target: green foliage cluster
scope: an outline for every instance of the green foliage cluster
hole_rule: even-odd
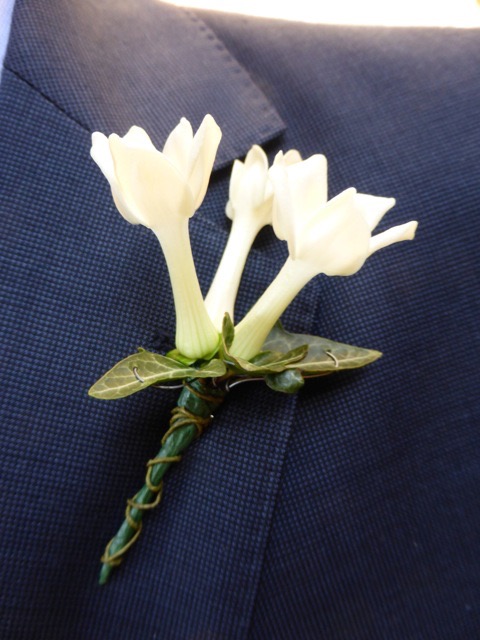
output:
[[[224,320],[220,346],[218,351],[212,359],[207,361],[190,362],[174,351],[164,356],[141,349],[117,363],[94,384],[89,391],[90,396],[101,399],[116,399],[128,396],[150,386],[172,381],[196,378],[215,379],[218,384],[252,378],[262,378],[272,390],[293,394],[303,386],[305,378],[321,376],[348,369],[363,367],[381,356],[380,352],[337,342],[316,336],[287,332],[278,321],[268,336],[260,352],[249,361],[233,355],[230,351],[234,335],[234,328],[228,314]]]

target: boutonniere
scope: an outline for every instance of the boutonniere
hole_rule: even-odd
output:
[[[162,151],[157,150],[144,130],[133,126],[124,137],[93,133],[91,154],[110,184],[114,203],[126,221],[151,228],[159,240],[169,270],[176,315],[175,349],[164,355],[142,349],[118,362],[91,387],[89,395],[103,400],[122,398],[152,386],[180,382],[182,389],[157,455],[147,462],[145,485],[127,502],[125,520],[104,551],[100,579],[102,585],[140,535],[144,514],[160,504],[164,474],[209,424],[216,409],[235,385],[250,379],[261,379],[274,391],[293,394],[303,386],[306,379],[364,366],[381,356],[377,351],[339,343],[317,336],[289,333],[278,319],[302,288],[318,274],[347,276],[356,273],[372,253],[395,242],[414,238],[417,223],[412,221],[372,236],[372,232],[386,212],[396,203],[393,199],[361,194],[350,188],[328,201],[326,158],[317,154],[303,161],[298,151],[279,152],[270,168],[265,152],[258,146],[253,146],[243,161],[234,161],[226,212],[232,223],[228,242],[207,296],[203,299],[194,265],[187,223],[204,199],[222,133],[213,118],[207,114],[195,135],[189,122],[183,118],[168,137]],[[277,237],[288,244],[289,255],[278,275],[239,323],[234,323],[234,303],[245,262],[256,235],[263,226],[271,224]]]

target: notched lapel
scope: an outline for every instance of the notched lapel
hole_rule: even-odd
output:
[[[25,235],[25,265],[33,270],[40,256],[45,269],[37,280],[34,341],[22,350],[24,371],[61,346],[70,359],[65,358],[64,390],[59,391],[57,377],[63,369],[55,365],[55,375],[39,375],[35,393],[45,399],[42,410],[35,413],[35,425],[41,435],[31,476],[21,476],[22,486],[47,477],[53,487],[61,486],[56,455],[50,453],[45,432],[61,443],[61,458],[66,464],[78,451],[70,442],[83,443],[82,464],[91,472],[78,475],[76,490],[90,510],[91,487],[107,486],[108,505],[115,492],[115,479],[124,474],[134,488],[142,474],[132,463],[132,451],[145,435],[145,422],[156,420],[168,392],[156,399],[153,392],[109,408],[87,399],[86,388],[94,379],[92,362],[124,355],[140,333],[172,332],[173,313],[166,269],[152,238],[149,243],[120,219],[112,234],[113,214],[107,182],[88,158],[88,130],[124,133],[134,122],[145,127],[159,145],[183,114],[196,126],[209,110],[226,133],[220,147],[219,166],[229,164],[255,143],[261,143],[279,134],[284,126],[263,95],[206,27],[180,10],[148,0],[135,3],[47,0],[42,3],[18,1],[6,63],[9,83],[1,88],[10,92],[6,122],[14,119],[15,109],[30,109],[30,118],[14,120],[18,128],[11,132],[10,149],[18,139],[29,140],[28,153],[15,144],[15,154],[4,154],[25,172],[24,152],[35,177],[47,147],[52,161],[35,182],[13,185],[23,210],[19,216]],[[149,519],[141,546],[103,597],[126,614],[109,625],[105,638],[121,635],[126,620],[135,620],[137,637],[150,637],[160,628],[166,637],[245,637],[252,612],[295,407],[294,397],[275,398],[271,390],[246,386],[233,391],[212,426],[167,480],[164,508]],[[192,246],[204,291],[208,287],[226,236],[215,224],[213,212],[223,210],[228,187],[226,172],[219,172],[203,205],[205,217],[192,220]],[[96,547],[104,541],[86,517],[74,540],[58,535],[57,557],[68,557],[71,544],[75,544],[83,581],[71,585],[59,602],[75,602],[91,589],[89,572]],[[247,265],[243,312],[275,275],[276,266],[264,252],[255,251]],[[75,631],[88,637],[102,629],[110,609],[94,599]],[[31,300],[33,284],[26,267],[10,289],[21,300]],[[30,395],[26,372],[21,384],[11,385],[10,406],[24,406]],[[97,516],[107,532],[115,531],[121,510],[110,513]],[[62,516],[67,528],[80,511],[76,502],[68,502]],[[15,576],[20,589],[31,583],[29,566]],[[72,621],[53,619],[56,633],[67,633]],[[116,477],[109,477],[95,460],[108,458]],[[81,364],[67,375],[68,365],[78,348]],[[134,611],[130,593],[140,588],[142,595]],[[15,321],[29,327],[21,306]],[[298,301],[290,314],[306,317]],[[45,527],[40,535],[46,545],[51,531]],[[76,233],[80,220],[89,232]],[[44,579],[54,583],[53,573],[44,572]],[[34,508],[49,513],[40,500]],[[45,246],[56,248],[45,256]]]
[[[217,156],[216,168],[221,167],[244,155],[253,143],[261,144],[279,135],[285,127],[280,117],[261,91],[213,33],[200,19],[186,11],[154,0],[110,0],[100,3],[89,0],[74,4],[68,0],[46,0],[41,3],[19,1],[14,12],[11,42],[4,65],[20,76],[87,129],[123,134],[134,124],[144,127],[157,145],[161,145],[182,116],[188,117],[196,129],[206,113],[212,113],[226,135]]]

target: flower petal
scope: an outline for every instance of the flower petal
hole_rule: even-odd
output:
[[[413,239],[418,225],[418,221],[411,221],[402,225],[395,226],[371,238],[369,255],[380,249],[400,241]]]
[[[286,157],[277,155],[277,162],[270,168],[270,176],[275,194],[273,220],[274,230],[278,238],[287,240],[290,254],[293,258],[297,257],[304,227],[312,217],[318,213],[326,202],[327,194],[327,161],[323,155],[317,154],[304,161],[288,165],[284,162]]]
[[[302,157],[299,151],[295,150],[296,149],[291,149],[285,153],[283,157],[283,161],[287,166],[290,165],[298,163],[302,161]],[[274,164],[276,159],[275,157]]]
[[[357,193],[355,200],[355,204],[357,209],[363,216],[367,222],[370,230],[372,232],[388,210],[390,210],[395,204],[395,199]]]
[[[133,148],[156,149],[146,131],[140,127],[136,126],[132,126],[127,133],[123,138],[124,143],[128,145],[129,147]]]
[[[91,156],[100,168],[110,185],[113,199],[118,210],[125,219],[132,224],[138,224],[143,222],[135,213],[133,204],[133,210],[122,194],[115,171],[114,162],[110,149],[108,137],[99,132],[93,132],[92,138]]]
[[[307,260],[315,268],[317,273],[323,273],[327,275],[351,275],[360,269],[368,256],[370,237],[370,233],[366,221],[355,209],[356,190],[350,187],[328,202],[318,216],[311,219],[304,229],[304,236],[300,253],[301,259]]]
[[[294,245],[293,238],[294,234],[293,229],[295,221],[295,213],[293,200],[291,192],[289,188],[287,169],[283,162],[278,162],[270,168],[269,173],[270,180],[274,191],[274,197],[272,221],[273,228],[276,235],[280,240],[288,240],[290,253],[294,258]]]
[[[305,222],[318,212],[321,207],[327,202],[327,161],[324,155],[316,154],[302,162],[288,165],[288,181],[292,199],[295,204],[296,216],[301,218]],[[296,220],[296,227],[298,227],[300,220]]]
[[[182,217],[190,217],[194,212],[193,202],[190,190],[176,167],[160,152],[147,149],[131,149],[120,138],[114,134],[109,139],[111,152],[114,159],[115,170],[121,189],[121,194],[131,210],[142,224],[153,229],[159,229],[169,218]]]
[[[235,212],[232,202],[236,201],[238,197],[241,197],[241,190],[240,186],[242,183],[245,172],[245,164],[239,160],[235,160],[233,164],[232,169],[229,186],[229,199],[226,206],[226,213],[227,217],[233,220]]]
[[[243,186],[242,190],[243,194],[240,194],[240,198],[246,193],[245,205],[254,208],[260,206],[264,200],[265,196],[265,190],[268,174],[268,160],[264,151],[257,145],[253,145],[247,154],[245,161],[246,176],[248,176],[248,184]]]
[[[255,165],[265,172],[268,170],[268,160],[266,155],[262,148],[258,145],[254,144],[246,154],[244,164],[247,170],[252,169]]]
[[[177,168],[180,173],[186,177],[188,175],[193,141],[193,131],[190,122],[185,118],[181,118],[180,122],[171,132],[166,141],[163,149],[163,153]]]
[[[186,177],[190,186],[193,195],[195,210],[199,207],[203,201],[208,185],[218,147],[222,136],[221,130],[211,115],[207,114],[194,137],[190,157],[189,171]]]
[[[287,166],[303,161],[300,153],[296,150],[292,149],[284,153],[280,151],[275,155],[272,167],[280,165]],[[265,195],[266,198],[274,196],[273,185],[269,179],[266,186]]]
[[[113,159],[110,150],[108,139],[102,132],[94,132],[92,135],[92,144],[90,154],[92,158],[96,163],[109,183],[111,184],[116,181]]]
[[[258,229],[271,222],[270,207],[266,208],[261,207],[266,198],[265,194],[268,177],[268,160],[266,154],[258,145],[254,145],[246,155],[245,162],[235,161],[232,170],[229,193],[229,211],[232,215],[231,220],[239,212],[243,218],[249,219]],[[267,214],[262,217],[262,213]]]

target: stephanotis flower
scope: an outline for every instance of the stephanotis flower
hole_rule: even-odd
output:
[[[327,163],[324,156],[314,155],[305,161],[287,166],[281,163],[269,170],[274,192],[273,228],[277,236],[288,243],[289,257],[276,278],[236,328],[231,353],[248,359],[257,354],[270,330],[286,308],[303,287],[315,276],[322,273],[328,275],[351,275],[357,272],[372,253],[395,242],[413,239],[418,223],[414,221],[391,228],[375,236],[370,235],[384,215],[395,203],[394,199],[377,197],[358,193],[351,187],[327,202]]]
[[[131,224],[141,224],[151,229],[158,238],[165,256],[172,286],[176,313],[176,347],[183,355],[193,359],[205,357],[213,353],[218,345],[219,336],[206,311],[194,265],[188,230],[188,221],[201,204],[206,192],[221,135],[220,129],[212,117],[207,114],[195,135],[189,122],[184,117],[170,134],[161,152],[156,149],[145,131],[139,127],[133,126],[123,138],[113,134],[108,137],[98,132],[93,133],[91,155],[100,168],[110,184],[114,201],[122,216]]]
[[[232,224],[227,244],[215,276],[205,300],[208,312],[217,329],[221,329],[223,318],[227,311],[233,320],[235,300],[241,277],[249,251],[259,231],[265,226],[272,223],[273,190],[269,178],[269,169],[267,155],[258,145],[254,145],[247,154],[244,162],[234,160],[229,189],[229,198],[226,208],[226,214],[232,220]],[[284,154],[280,152],[275,158],[274,165],[282,164],[286,166],[302,161],[298,151],[291,150]]]
[[[94,133],[91,154],[110,183],[114,200],[121,214],[131,223],[144,225],[152,229],[161,243],[170,273],[177,318],[176,342],[178,351],[192,360],[210,360],[191,367],[186,358],[165,356],[142,349],[117,363],[94,384],[89,392],[93,397],[107,399],[125,397],[152,385],[170,380],[181,380],[185,382],[159,453],[148,462],[144,486],[127,503],[124,522],[105,548],[100,583],[104,583],[140,534],[144,514],[158,505],[162,495],[163,477],[172,462],[177,462],[192,440],[203,431],[226,396],[230,380],[237,382],[259,376],[275,391],[294,393],[304,384],[304,377],[323,375],[337,368],[348,369],[366,365],[380,357],[378,352],[315,337],[289,333],[278,328],[266,347],[267,353],[248,363],[262,349],[265,339],[284,310],[306,283],[317,274],[353,275],[373,252],[394,242],[413,238],[418,223],[410,222],[371,237],[372,232],[385,213],[394,205],[395,200],[360,194],[350,188],[331,200],[327,201],[327,165],[324,156],[316,155],[303,162],[297,151],[278,154],[270,170],[265,153],[257,146],[252,147],[243,162],[236,161],[232,172],[227,215],[232,221],[231,233],[217,273],[204,304],[195,271],[188,232],[188,221],[204,198],[221,134],[212,117],[206,116],[195,137],[189,123],[184,118],[169,136],[162,152],[156,150],[145,131],[135,126],[122,138]],[[226,322],[221,349],[218,331],[227,311],[232,316],[237,289],[248,252],[259,230],[271,223],[277,236],[288,243],[289,257],[277,277],[233,332],[230,323]]]

